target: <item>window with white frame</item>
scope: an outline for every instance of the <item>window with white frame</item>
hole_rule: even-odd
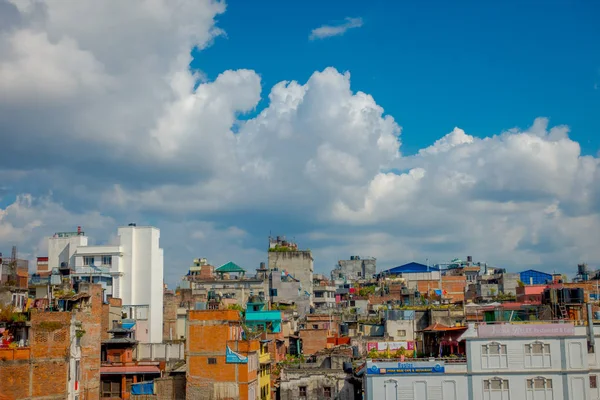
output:
[[[483,400],[510,400],[510,388],[508,379],[504,379],[497,377],[492,378],[483,380]]]
[[[491,342],[482,346],[481,353],[481,359],[482,369],[495,369],[508,368],[507,347],[506,345],[496,342]]]
[[[525,363],[525,368],[551,368],[551,350],[550,344],[545,343],[537,341],[532,343],[526,344],[524,345]]]
[[[553,400],[553,386],[552,379],[547,379],[543,377],[537,377],[535,378],[527,379],[526,384],[527,400]]]
[[[252,354],[248,356],[248,372],[257,371],[259,363],[258,362],[258,355],[256,354]]]
[[[102,255],[102,265],[111,266],[112,264],[112,256],[108,255],[104,255],[103,257]]]
[[[93,266],[94,264],[94,257],[92,256],[84,256],[83,258],[84,266]]]
[[[397,336],[400,337],[406,337],[406,330],[398,330],[397,332]]]

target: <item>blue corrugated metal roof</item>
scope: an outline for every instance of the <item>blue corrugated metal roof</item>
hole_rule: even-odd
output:
[[[552,280],[552,275],[548,273],[530,269],[520,272],[520,280],[525,284],[545,284]]]
[[[382,272],[385,274],[391,274],[414,273],[419,273],[435,271],[439,271],[439,267],[435,266],[429,266],[415,262],[411,262],[403,265],[392,268]]]

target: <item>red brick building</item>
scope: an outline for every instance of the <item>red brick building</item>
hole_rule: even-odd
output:
[[[2,394],[9,399],[26,399],[63,400],[71,396],[77,396],[81,400],[99,400],[100,368],[100,342],[102,290],[101,285],[87,285],[81,286],[79,294],[64,297],[58,302],[67,311],[45,311],[31,310],[30,327],[25,329],[13,325],[8,328],[19,332],[20,338],[16,341],[28,343],[22,347],[0,349],[0,359],[4,360],[0,366],[0,381],[2,385]]]
[[[187,399],[194,399],[233,398],[242,400],[255,399],[259,392],[258,383],[258,354],[261,343],[257,340],[243,340],[244,332],[239,312],[234,310],[205,310],[203,311],[189,311],[188,318],[186,349],[186,359]]]

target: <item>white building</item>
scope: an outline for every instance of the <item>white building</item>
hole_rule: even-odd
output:
[[[87,245],[87,237],[79,230],[75,233],[58,233],[49,239],[49,269],[55,268],[66,262],[72,270],[71,274],[75,279],[101,284],[105,290],[105,294],[122,299],[123,311],[131,319],[136,321],[134,327],[136,338],[139,342],[156,343],[162,342],[163,316],[163,251],[159,244],[160,230],[154,227],[139,227],[134,224],[118,228],[118,244],[114,245],[91,246]]]
[[[78,247],[84,246],[88,246],[88,238],[79,226],[77,232],[62,232],[56,233],[48,239],[48,255],[47,270],[51,271],[56,268],[60,268],[61,265],[70,266],[74,266],[73,257]]]
[[[418,362],[404,362],[385,360],[368,360],[364,371],[365,399],[390,400],[404,399],[425,400],[539,400],[600,400],[597,377],[600,372],[600,355],[593,348],[593,339],[588,343],[587,326],[575,326],[571,323],[533,323],[529,324],[505,324],[471,325],[462,338],[466,340],[467,360],[449,363],[453,360],[434,360]],[[600,340],[600,326],[596,326],[594,335]]]
[[[336,295],[336,287],[327,285],[314,285],[313,288],[313,300],[315,308],[334,308],[336,304],[335,293]]]

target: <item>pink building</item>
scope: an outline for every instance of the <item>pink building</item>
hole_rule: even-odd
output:
[[[542,296],[544,289],[548,287],[548,285],[527,285],[523,286],[516,286],[516,302],[540,304],[542,300]]]

